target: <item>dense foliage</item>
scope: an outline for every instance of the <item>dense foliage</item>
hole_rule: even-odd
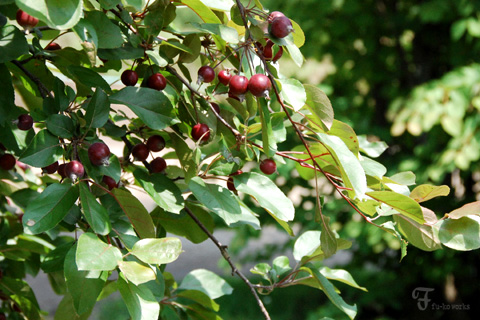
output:
[[[365,284],[359,285],[346,270],[326,268],[321,261],[353,246],[351,239],[341,238],[330,221],[329,205],[343,200],[356,215],[347,219],[358,220],[381,231],[404,258],[408,243],[428,252],[448,248],[466,252],[480,247],[479,202],[473,202],[456,209],[435,213],[422,205],[428,200],[449,195],[449,187],[427,184],[415,185],[415,176],[411,171],[387,174],[387,168],[376,160],[387,148],[386,143],[356,133],[347,122],[334,119],[334,109],[322,89],[283,75],[279,62],[290,60],[301,69],[305,60],[299,49],[306,40],[296,17],[266,10],[259,1],[145,1],[139,0],[67,1],[53,5],[29,0],[1,1],[2,20],[0,58],[2,88],[0,105],[1,179],[0,254],[2,311],[13,319],[38,319],[42,317],[35,296],[24,279],[26,274],[37,275],[40,270],[48,274],[55,292],[65,295],[54,317],[87,319],[97,301],[119,291],[132,319],[217,319],[220,306],[214,300],[236,292],[224,279],[208,270],[195,269],[178,283],[168,271],[168,265],[182,255],[181,236],[197,244],[208,239],[216,245],[235,275],[242,279],[266,320],[271,317],[258,294],[281,293],[284,287],[299,285],[320,289],[333,304],[352,320],[358,314],[354,301],[345,301],[336,289],[337,282],[365,291]],[[267,263],[259,263],[250,270],[261,279],[254,285],[235,264],[227,249],[213,234],[215,229],[226,228],[260,234],[266,224],[274,224],[292,237],[294,263],[284,254]],[[300,217],[291,199],[285,195],[297,184],[310,187],[313,200],[308,217]],[[345,92],[359,90],[358,72],[367,76],[370,71],[351,68],[347,58],[340,73]],[[456,128],[460,116],[446,111],[440,123],[449,135],[460,138],[472,130],[472,124]],[[409,122],[408,108],[391,108],[392,114],[399,112],[393,132],[401,135],[405,126],[413,135],[423,132]],[[352,49],[372,55],[391,66],[391,59],[371,47],[378,45],[361,39]],[[432,91],[427,84],[409,97],[399,100],[394,105],[422,103],[421,95],[446,96]],[[386,84],[384,77],[368,85],[375,99],[369,113],[380,105],[382,91],[374,87]],[[464,140],[453,141],[439,164],[452,165],[447,153],[463,152]],[[150,213],[132,191],[142,189],[157,205]],[[122,154],[112,154],[108,147],[111,140],[124,144]],[[370,16],[358,15],[356,23],[368,29]],[[362,134],[378,134],[367,125],[359,121]],[[357,38],[371,31],[360,28],[347,36]],[[392,47],[409,46],[408,34],[402,34],[406,43],[393,41]],[[295,221],[304,224],[298,235],[292,231]],[[279,187],[273,173],[290,182]],[[456,164],[465,166],[476,159],[471,156]],[[424,131],[437,124],[421,122]],[[72,41],[63,46],[57,44],[64,37]],[[367,96],[353,101],[371,103]],[[355,126],[357,121],[353,113],[349,123]],[[439,80],[448,82],[456,73]],[[463,99],[458,91],[451,99]],[[330,196],[332,189],[340,200]],[[461,116],[476,116],[464,111]],[[394,84],[390,90],[402,88]]]

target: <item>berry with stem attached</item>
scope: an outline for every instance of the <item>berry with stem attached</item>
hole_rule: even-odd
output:
[[[218,76],[219,82],[226,86],[228,85],[233,75],[231,74],[229,70],[226,69],[219,71]]]
[[[0,166],[2,169],[7,171],[12,169],[15,167],[16,161],[15,157],[13,155],[9,154],[2,154],[4,155],[0,156]]]
[[[150,169],[151,173],[158,173],[162,172],[166,169],[167,165],[167,164],[164,158],[160,157],[157,157],[151,161],[150,164]]]
[[[237,191],[234,184],[233,177],[234,176],[242,174],[243,172],[242,170],[238,170],[235,172],[230,174],[228,179],[227,180],[227,187],[230,191],[237,192]]]
[[[147,82],[147,86],[150,88],[160,91],[166,88],[167,82],[165,77],[160,73],[154,73],[148,78]]]
[[[89,159],[92,164],[96,166],[105,165],[105,166],[109,165],[109,163],[110,151],[108,146],[102,142],[96,142],[91,145],[88,149],[88,153]]]
[[[124,70],[121,76],[121,80],[124,85],[129,86],[135,86],[138,80],[138,74],[133,70]]]
[[[210,136],[210,132],[209,128],[207,124],[199,123],[195,125],[194,125],[191,132],[192,138],[196,141],[198,141],[200,138],[202,142],[207,142]]]
[[[141,143],[139,143],[132,148],[132,154],[136,160],[141,161],[143,161],[147,159],[149,154],[149,149],[145,144]]]
[[[83,177],[83,176],[85,172],[84,167],[82,163],[76,160],[73,160],[66,164],[65,169],[66,176],[73,180]]]
[[[39,20],[36,18],[28,14],[22,10],[20,9],[19,8],[16,14],[16,20],[19,25],[25,28],[30,29],[34,27],[38,24]]]
[[[293,27],[291,22],[287,17],[283,16],[284,17],[278,17],[273,20],[269,26],[269,31],[274,37],[279,38],[283,38],[285,37],[293,31]]]
[[[154,152],[158,152],[164,149],[165,147],[165,140],[162,136],[158,135],[152,135],[154,136],[150,136],[147,141],[146,144],[149,150]]]
[[[285,14],[279,11],[274,11],[270,13],[267,19],[268,22],[271,23],[273,22],[273,20],[279,17],[285,17]]]
[[[22,114],[18,117],[17,121],[17,125],[18,129],[25,131],[26,131],[32,128],[33,124],[33,118],[28,114]]]
[[[55,42],[52,42],[48,44],[45,48],[45,50],[48,50],[53,51],[60,50],[62,49],[60,45],[59,44]]]
[[[259,97],[268,97],[268,93],[272,86],[270,80],[266,75],[262,74],[254,74],[250,79],[248,85],[248,89],[254,96]]]
[[[198,71],[198,78],[197,83],[199,83],[199,84],[203,82],[208,83],[212,82],[215,78],[215,72],[213,68],[209,66],[202,66]]]
[[[274,173],[275,171],[276,173],[276,164],[274,160],[272,159],[266,159],[260,162],[260,170],[265,174],[269,175]]]

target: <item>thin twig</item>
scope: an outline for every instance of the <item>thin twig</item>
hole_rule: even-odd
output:
[[[51,93],[41,81],[41,80],[24,67],[20,62],[16,60],[12,60],[11,62],[24,72],[23,73],[33,81],[37,86],[40,94],[44,99],[48,97],[51,97]]]
[[[258,304],[266,320],[271,320],[270,316],[263,303],[259,297],[256,291],[254,286],[248,279],[233,263],[229,255],[227,250],[227,246],[221,244],[219,241],[205,226],[195,215],[188,207],[184,208],[187,213],[195,222],[207,235],[215,244],[219,249],[221,253],[224,258],[228,263],[232,269],[232,273],[236,274],[246,283]]]

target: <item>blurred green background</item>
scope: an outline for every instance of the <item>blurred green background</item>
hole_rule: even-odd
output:
[[[468,202],[480,200],[480,131],[480,0],[292,0],[284,1],[262,0],[263,5],[271,11],[281,11],[301,25],[307,40],[301,49],[307,60],[300,70],[285,57],[281,60],[282,73],[321,87],[331,99],[336,118],[351,125],[358,135],[365,134],[371,139],[384,140],[390,147],[379,159],[389,170],[388,175],[411,170],[416,174],[418,184],[429,183],[450,185],[450,197],[428,201],[427,206],[435,211],[439,217]],[[330,266],[348,270],[360,285],[368,288],[368,293],[337,284],[345,301],[358,307],[358,319],[478,319],[480,288],[478,283],[480,255],[479,251],[457,252],[447,249],[427,253],[409,245],[407,256],[400,262],[398,242],[386,233],[367,224],[342,201],[335,198],[326,185],[327,201],[323,210],[342,237],[353,241],[353,247],[345,254],[325,262]],[[263,299],[273,319],[348,319],[320,291],[306,287],[292,287],[278,290]],[[292,245],[293,240],[279,243],[273,239],[258,250],[247,250],[261,235],[247,227],[238,229],[229,246],[234,261],[239,261],[247,275],[252,262],[270,262]],[[312,206],[314,199],[308,185],[297,176],[292,162],[279,167],[278,185],[285,191],[295,189],[301,198],[297,200],[296,223],[297,235],[306,230],[319,230],[320,226],[313,221]],[[236,294],[219,298],[223,319],[260,319],[258,307],[242,281],[237,278],[228,278],[229,269],[220,259],[218,264],[224,268],[227,279],[235,288]],[[99,319],[110,319],[114,310],[116,320],[123,314],[121,301],[110,300],[98,307]],[[430,288],[428,309],[421,311],[411,293],[418,287]],[[262,224],[274,223],[266,219]]]

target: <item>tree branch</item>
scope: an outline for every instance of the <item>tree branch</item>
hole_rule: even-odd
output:
[[[41,81],[41,80],[24,67],[20,62],[16,60],[12,60],[11,62],[16,66],[29,78],[36,84],[40,94],[44,99],[48,97],[51,97],[51,93]]]
[[[271,320],[270,316],[263,303],[259,297],[256,291],[254,286],[248,279],[233,263],[229,255],[227,250],[227,246],[221,244],[216,238],[203,224],[195,215],[189,208],[185,207],[184,208],[187,213],[195,222],[207,235],[215,244],[219,249],[223,257],[227,261],[231,268],[233,274],[237,274],[247,285],[250,289],[266,320]]]

